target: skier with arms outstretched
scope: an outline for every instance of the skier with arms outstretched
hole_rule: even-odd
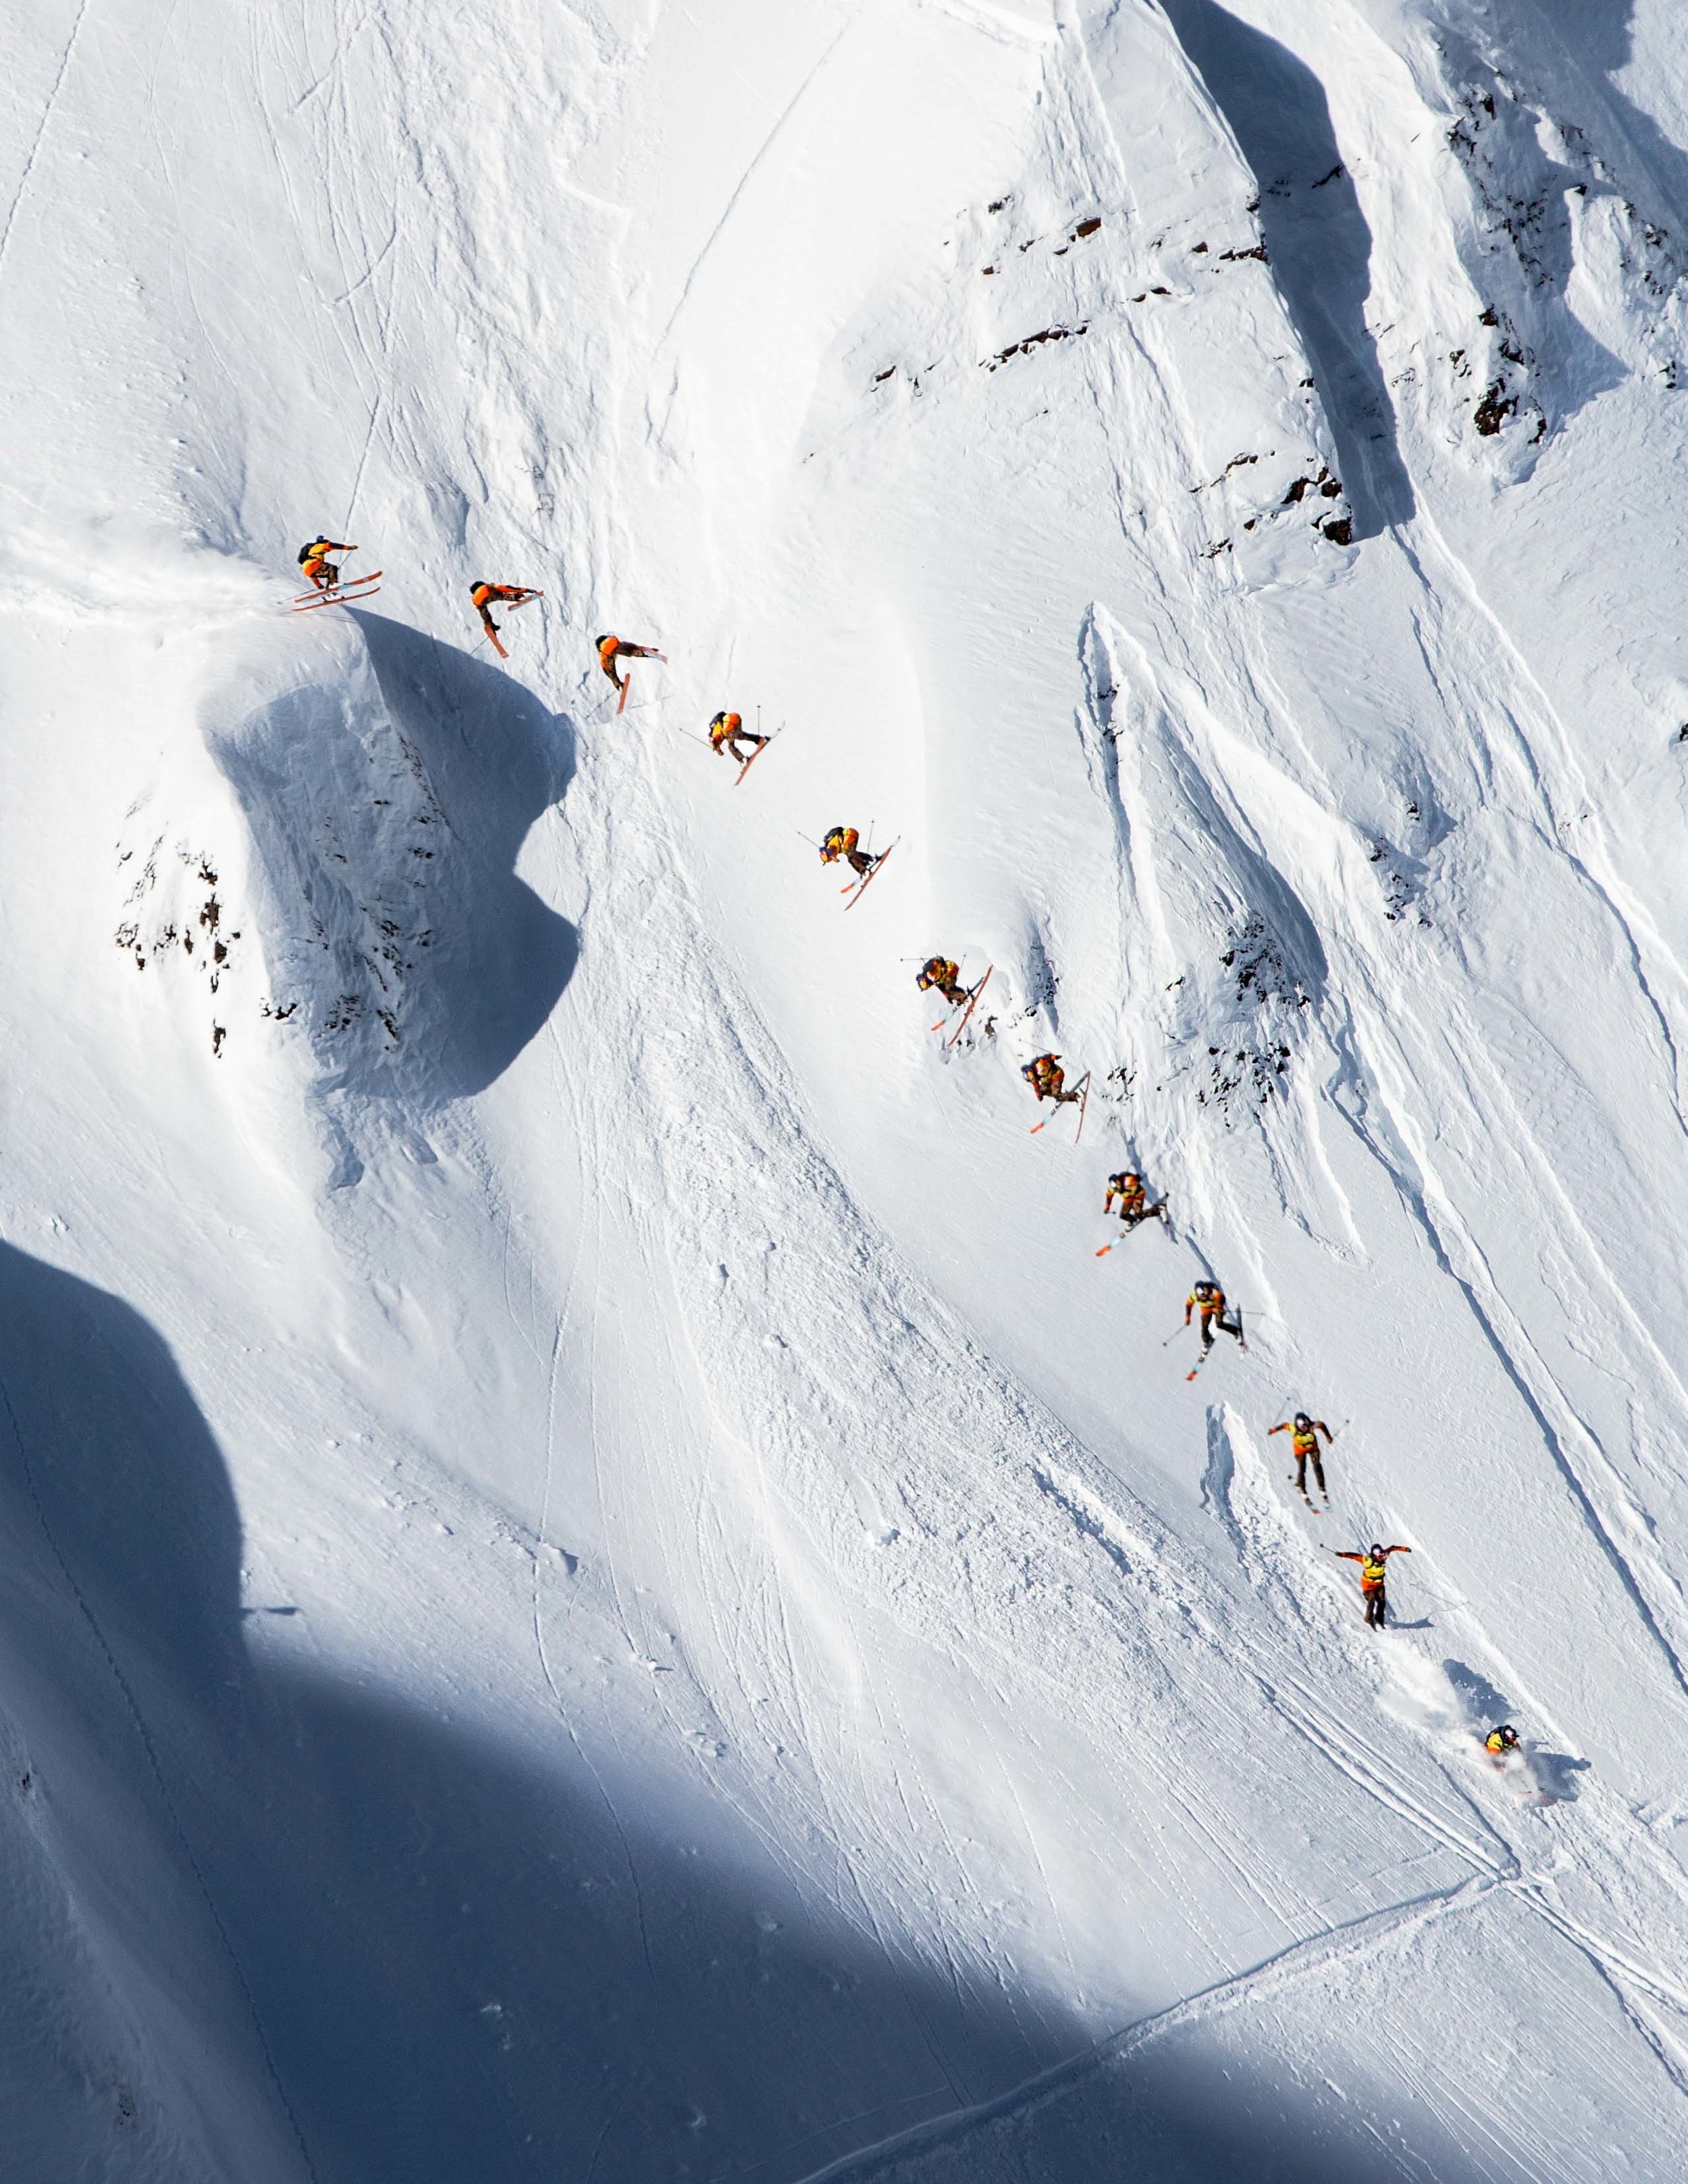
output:
[[[1387,1559],[1395,1553],[1412,1552],[1408,1546],[1396,1545],[1385,1546],[1374,1543],[1366,1551],[1334,1551],[1340,1558],[1351,1560],[1360,1564],[1360,1585],[1365,1605],[1366,1626],[1380,1630],[1385,1628],[1387,1607],[1385,1586]]]
[[[330,554],[348,554],[358,549],[354,544],[332,541],[325,535],[320,535],[300,549],[298,557],[298,564],[306,578],[317,591],[329,593],[337,587],[341,576],[340,567],[328,560]]]
[[[1325,1423],[1298,1410],[1292,1420],[1283,1422],[1268,1429],[1269,1435],[1287,1431],[1292,1435],[1291,1447],[1296,1463],[1295,1484],[1306,1499],[1306,1474],[1307,1464],[1311,1461],[1320,1494],[1329,1500],[1322,1464],[1318,1438],[1322,1433],[1328,1446],[1334,1437]]]

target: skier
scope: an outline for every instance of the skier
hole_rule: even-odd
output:
[[[1306,1473],[1307,1463],[1311,1460],[1319,1491],[1329,1501],[1318,1438],[1322,1432],[1328,1446],[1334,1437],[1323,1420],[1315,1420],[1304,1412],[1298,1412],[1291,1421],[1281,1423],[1268,1429],[1270,1435],[1286,1430],[1292,1434],[1292,1451],[1296,1462],[1295,1484],[1306,1499]]]
[[[866,879],[887,852],[877,856],[859,849],[860,833],[853,827],[837,826],[829,830],[820,848],[821,861],[829,864],[837,862],[841,857],[847,861],[860,878]]]
[[[1079,1092],[1064,1090],[1065,1072],[1060,1067],[1060,1055],[1050,1053],[1037,1057],[1022,1067],[1022,1075],[1030,1084],[1040,1104],[1045,1098],[1052,1099],[1057,1105],[1078,1100]]]
[[[320,536],[299,549],[298,560],[304,576],[317,591],[326,592],[335,589],[340,580],[341,568],[327,560],[330,553],[347,554],[358,549],[355,545],[333,541],[324,536]]]
[[[1226,1296],[1217,1284],[1210,1280],[1197,1280],[1186,1302],[1184,1325],[1189,1327],[1193,1309],[1199,1311],[1201,1335],[1204,1354],[1212,1346],[1215,1328],[1242,1341],[1241,1323],[1226,1318]]]
[[[1490,1730],[1485,1740],[1485,1750],[1495,1761],[1497,1765],[1501,1764],[1507,1755],[1518,1748],[1519,1741],[1516,1730],[1509,1724],[1503,1724]]]
[[[1365,1604],[1365,1618],[1368,1627],[1384,1628],[1386,1613],[1385,1581],[1387,1557],[1397,1552],[1411,1552],[1411,1548],[1401,1546],[1384,1546],[1374,1542],[1367,1551],[1334,1551],[1340,1558],[1353,1560],[1361,1564],[1360,1584]]]
[[[489,636],[497,637],[499,627],[492,618],[490,606],[493,602],[517,604],[542,594],[532,588],[476,580],[471,586],[471,599]]]
[[[1133,1228],[1146,1218],[1160,1218],[1163,1223],[1168,1220],[1165,1201],[1149,1206],[1140,1174],[1127,1169],[1109,1176],[1104,1214],[1113,1212],[1116,1196],[1119,1199],[1118,1216],[1128,1229]]]
[[[760,749],[771,738],[744,729],[739,713],[721,710],[714,716],[709,726],[710,742],[717,755],[727,755],[742,763],[746,763],[754,752],[747,754],[736,748],[740,739]]]
[[[936,989],[951,1006],[958,1006],[970,997],[968,990],[960,982],[959,965],[955,961],[935,956],[928,960],[916,976],[917,987],[923,991]]]
[[[616,661],[619,657],[665,659],[664,655],[654,648],[628,643],[612,634],[602,634],[596,639],[597,648],[601,666],[619,692],[622,687],[622,678],[617,669]]]

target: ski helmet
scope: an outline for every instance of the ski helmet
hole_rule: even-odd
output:
[[[1384,1558],[1385,1551],[1380,1543],[1373,1543],[1368,1551],[1369,1557],[1374,1560]]]
[[[1309,1414],[1302,1411],[1295,1412],[1293,1423],[1296,1427],[1312,1427],[1312,1421]]]
[[[1515,1745],[1518,1741],[1516,1730],[1509,1724],[1501,1724],[1494,1733],[1508,1747]]]
[[[600,648],[605,644],[615,641],[610,633],[600,633],[595,640],[595,644]]]

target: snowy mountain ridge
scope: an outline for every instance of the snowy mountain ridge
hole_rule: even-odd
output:
[[[5,543],[0,1410],[0,1861],[15,1970],[3,2008],[8,2139],[20,2176],[191,2180],[881,2176],[1563,2180],[1674,2175],[1687,2055],[1684,1505],[1681,760],[1688,40],[1661,0],[860,0],[502,10],[70,1],[24,24],[0,126]],[[367,605],[290,614],[298,542],[326,523],[383,577]],[[1267,1429],[1304,1407],[1330,1424],[1329,1507],[1303,1506]],[[936,950],[991,982],[953,1048],[913,972]],[[836,822],[895,855],[850,911],[814,845]],[[717,706],[781,733],[742,786],[699,745]],[[1184,1299],[1216,1277],[1247,1332],[1201,1367]],[[1131,1164],[1172,1215],[1112,1244],[1103,1180]],[[1334,1550],[1399,1542],[1381,1637]],[[492,655],[467,599],[477,578],[543,587]],[[659,645],[620,713],[592,654],[601,629]],[[1021,1067],[1055,1050],[1086,1112],[1033,1106]],[[1507,1719],[1527,1756],[1492,1769],[1480,1738]]]

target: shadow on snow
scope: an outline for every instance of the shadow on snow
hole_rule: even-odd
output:
[[[1398,448],[1394,409],[1364,313],[1370,290],[1371,233],[1336,142],[1324,91],[1314,74],[1283,44],[1245,24],[1212,0],[1164,0],[1166,12],[1181,43],[1226,118],[1260,186],[1259,218],[1275,279],[1310,360],[1336,445],[1342,480],[1354,512],[1356,538],[1367,538],[1412,516],[1415,496]]]
[[[939,2120],[1004,2095],[1087,2045],[1078,2022],[1016,1981],[1006,1955],[988,1975],[930,1959],[886,1917],[850,1927],[805,1899],[780,1847],[746,1844],[728,1867],[693,1838],[723,1841],[734,1818],[702,1787],[689,1814],[633,1788],[610,1807],[593,1759],[561,1719],[549,1747],[516,1753],[352,1676],[249,1654],[243,1633],[268,1626],[261,1601],[242,1624],[241,1524],[222,1457],[165,1345],[129,1306],[91,1285],[0,1245],[0,1668],[8,1696],[0,1817],[4,1877],[21,1903],[28,1858],[76,1904],[78,1953],[144,2046],[123,2087],[99,2082],[86,2015],[64,1999],[65,1967],[43,1958],[0,2020],[11,2067],[38,2020],[56,2036],[57,2096],[32,2086],[32,2105],[51,2110],[52,2172],[155,2174],[181,2180],[432,2184],[745,2177],[785,2184],[928,2120],[960,2144],[969,2134]],[[1075,2135],[1046,2112],[1038,2131],[1039,2184],[1126,2173],[1151,2184],[1417,2178],[1423,2168],[1304,2089],[1178,2036],[1106,2067]],[[8,1932],[27,1958],[34,1927],[17,1918]]]

